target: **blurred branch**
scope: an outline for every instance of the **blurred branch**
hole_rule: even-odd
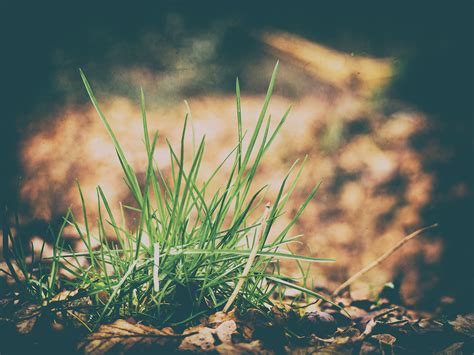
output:
[[[259,36],[261,41],[267,46],[278,56],[289,60],[291,63],[300,67],[312,76],[328,83],[342,89],[349,88],[356,91],[360,94],[370,95],[370,93],[385,86],[393,76],[392,60],[384,58],[376,58],[346,53],[321,45],[290,33],[280,32],[267,32]]]
[[[361,270],[355,274],[343,283],[333,292],[333,297],[338,295],[355,281],[368,272],[380,264],[406,243],[420,234],[425,231],[434,228],[438,226],[438,224],[434,224],[429,226],[419,229],[412,233],[408,235],[401,240],[393,247],[384,254]]]

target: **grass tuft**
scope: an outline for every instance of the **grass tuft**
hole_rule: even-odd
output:
[[[140,91],[140,100],[145,148],[148,159],[144,183],[140,182],[101,108],[82,69],[80,73],[88,94],[111,139],[123,171],[125,181],[135,201],[135,206],[120,206],[121,216],[115,216],[102,189],[97,187],[97,199],[99,214],[97,224],[98,235],[93,234],[79,183],[78,188],[82,203],[83,225],[69,210],[55,239],[54,254],[51,258],[38,257],[35,267],[27,265],[25,257],[8,227],[4,227],[4,250],[10,275],[18,282],[22,295],[42,304],[47,304],[63,289],[79,290],[89,298],[87,328],[94,329],[103,322],[130,316],[158,325],[183,325],[215,311],[237,307],[241,310],[256,308],[265,312],[287,288],[295,289],[310,297],[322,298],[319,294],[305,287],[309,269],[302,267],[301,262],[327,262],[332,260],[292,254],[289,246],[300,236],[288,236],[289,231],[318,190],[319,185],[315,186],[288,224],[279,233],[273,230],[274,223],[285,211],[285,206],[295,189],[306,159],[299,165],[295,162],[281,183],[276,198],[265,205],[264,196],[267,186],[256,189],[253,183],[258,167],[288,117],[289,109],[272,130],[267,112],[278,72],[278,62],[274,69],[260,115],[248,138],[248,144],[244,147],[243,142],[247,135],[242,126],[239,80],[236,81],[237,124],[238,141],[225,160],[234,159],[225,185],[212,194],[207,191],[214,177],[221,172],[223,161],[207,179],[202,180],[200,168],[205,149],[205,137],[190,149],[185,144],[185,136],[189,125],[188,114],[184,120],[179,151],[175,151],[168,141],[172,172],[167,178],[153,157],[159,134],[149,135],[144,92]],[[67,224],[73,226],[87,249],[84,253],[75,252],[65,247],[62,231]],[[296,262],[303,275],[300,279],[280,275],[280,259],[289,259]],[[125,209],[132,211],[139,221],[133,231],[124,227]],[[186,162],[187,150],[192,151],[192,159]],[[68,279],[63,276],[65,271],[74,277]],[[12,264],[12,260],[18,266],[20,276]],[[111,230],[114,235],[107,235],[107,230]]]

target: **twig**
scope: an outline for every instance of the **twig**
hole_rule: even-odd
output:
[[[301,305],[299,306],[294,306],[293,304],[292,309],[299,309],[306,308],[313,305],[319,305],[319,304],[322,299],[318,299],[310,303]]]
[[[237,284],[233,292],[227,302],[223,310],[224,314],[227,312],[237,296],[250,270],[254,260],[257,254],[258,248],[259,248],[260,240],[266,228],[267,221],[270,209],[270,203],[266,203],[265,210],[261,219],[261,224],[260,224],[256,233],[256,239],[254,240],[254,244],[246,264]]]
[[[338,287],[333,293],[333,296],[337,296],[345,289],[349,286],[356,280],[380,264],[397,250],[410,240],[414,238],[423,232],[430,229],[434,228],[438,226],[438,224],[434,224],[429,226],[422,228],[406,236],[393,247],[384,254],[361,270],[352,276]]]
[[[402,319],[400,320],[396,320],[384,323],[387,325],[397,325],[406,323],[409,321],[406,319]]]
[[[398,306],[394,306],[379,313],[373,317],[373,319],[377,319],[382,317],[390,313],[399,309],[399,307]]]

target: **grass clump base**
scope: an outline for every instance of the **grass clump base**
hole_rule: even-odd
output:
[[[97,187],[98,218],[96,228],[98,235],[93,234],[79,183],[78,187],[82,202],[82,224],[70,209],[55,238],[54,255],[49,258],[42,257],[44,245],[35,261],[27,264],[24,252],[8,226],[4,223],[4,251],[8,274],[17,282],[21,297],[44,307],[57,303],[59,295],[66,290],[74,291],[74,299],[88,299],[75,307],[74,314],[88,330],[97,329],[102,323],[130,317],[159,327],[169,325],[177,327],[191,324],[202,316],[236,307],[242,312],[251,308],[265,313],[290,288],[300,291],[303,297],[322,297],[307,285],[308,273],[302,262],[326,262],[332,260],[295,255],[286,247],[300,237],[288,235],[291,228],[318,190],[316,185],[286,226],[277,232],[272,226],[285,211],[285,206],[295,189],[305,162],[293,164],[282,182],[274,200],[269,202],[265,200],[266,185],[257,189],[253,183],[259,165],[284,124],[290,110],[273,126],[267,112],[278,70],[278,63],[273,72],[262,109],[253,129],[248,132],[242,127],[239,81],[236,81],[237,128],[238,140],[224,162],[205,178],[200,170],[205,150],[205,137],[189,148],[185,145],[185,137],[190,124],[187,115],[184,122],[179,149],[175,150],[167,140],[171,170],[167,177],[154,157],[159,133],[149,134],[143,90],[140,96],[145,151],[148,156],[144,182],[138,178],[107,119],[101,110],[88,81],[81,70],[85,87],[98,114],[111,138],[124,174],[124,179],[134,200],[134,206],[120,206],[120,216],[115,216],[102,189]],[[67,224],[74,227],[85,246],[87,251],[79,253],[67,247],[62,234]],[[296,262],[302,273],[301,278],[286,277],[280,273],[280,259],[290,259]],[[210,187],[226,161],[231,161],[230,173],[226,171],[227,183],[211,194]],[[136,227],[132,230],[126,228],[125,215],[136,220]],[[73,277],[65,277],[65,272]]]

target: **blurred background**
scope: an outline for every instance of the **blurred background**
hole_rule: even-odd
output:
[[[19,237],[39,245],[43,239],[51,242],[47,226],[56,227],[70,205],[77,211],[80,203],[74,180],[81,182],[92,219],[95,213],[95,186],[101,184],[113,204],[130,201],[110,141],[87,97],[77,69],[82,67],[93,85],[95,92],[136,170],[143,174],[144,161],[139,110],[139,88],[145,88],[151,128],[176,141],[186,110],[183,100],[189,101],[197,134],[206,134],[208,143],[204,169],[210,171],[231,149],[235,131],[235,77],[240,77],[244,123],[249,128],[258,116],[273,66],[280,59],[280,72],[270,110],[273,118],[281,117],[290,104],[294,107],[281,135],[258,174],[258,182],[276,184],[295,159],[309,156],[306,170],[287,214],[294,213],[312,187],[321,180],[322,187],[294,230],[306,234],[298,252],[338,259],[334,264],[315,267],[311,275],[316,285],[333,289],[409,233],[428,224],[439,223],[439,227],[413,241],[351,287],[354,298],[376,295],[386,282],[394,282],[405,302],[428,310],[444,305],[455,311],[472,310],[473,284],[472,260],[473,242],[473,1],[463,1],[441,4],[434,2],[240,2],[228,7],[216,1],[197,2],[103,3],[34,3],[5,1],[0,4],[2,45],[1,181],[1,200],[20,213],[22,227]]]

